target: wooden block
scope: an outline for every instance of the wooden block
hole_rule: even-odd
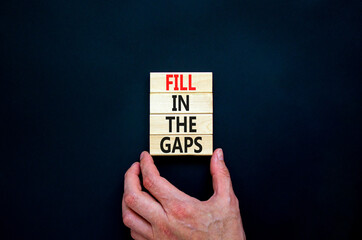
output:
[[[150,135],[150,154],[153,155],[212,155],[213,151],[213,140],[212,142],[213,136],[211,135]]]
[[[212,73],[208,72],[197,73],[191,72],[167,72],[165,73],[150,73],[150,153],[153,155],[212,155],[213,151],[213,119]]]
[[[177,93],[179,94],[173,93],[150,93],[150,114],[165,113],[170,113],[174,114],[181,113],[213,113],[213,102],[212,93]]]
[[[212,72],[166,72],[160,73],[156,72],[152,72],[150,75],[150,92],[207,92],[212,93]]]
[[[194,134],[213,134],[213,118],[212,114],[179,114],[175,115],[163,114],[162,115],[156,114],[151,114],[150,117],[150,134],[165,134],[163,135],[172,134],[189,134],[187,135]]]

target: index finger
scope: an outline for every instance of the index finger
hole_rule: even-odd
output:
[[[141,169],[143,178],[143,184],[146,189],[164,206],[168,204],[169,202],[177,200],[182,200],[190,197],[178,189],[168,181],[165,178],[161,177],[159,172],[157,168],[154,163],[152,156],[148,152],[144,151],[141,155],[141,159],[140,164]]]
[[[139,177],[140,171],[140,167],[138,161],[129,168],[125,175],[124,188],[124,196],[123,196],[125,204],[134,211],[141,216],[151,223],[158,218],[163,214],[163,210],[160,204],[147,193],[141,191],[141,186]]]

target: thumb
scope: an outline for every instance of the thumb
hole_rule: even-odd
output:
[[[225,164],[223,152],[221,148],[217,148],[214,152],[211,159],[210,168],[211,176],[212,174],[213,188],[216,196],[217,195],[225,195],[229,194],[233,191],[229,171]]]

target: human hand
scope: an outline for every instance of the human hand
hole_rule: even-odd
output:
[[[213,183],[214,194],[208,201],[201,201],[186,194],[179,190],[164,178],[160,176],[152,158],[148,152],[142,152],[140,163],[136,162],[129,168],[125,175],[124,188],[124,193],[122,201],[122,215],[124,224],[131,229],[131,236],[137,240],[150,239],[223,239],[228,240],[239,239],[246,240],[241,218],[238,200],[233,190],[229,172],[225,164],[222,149],[217,149],[213,154],[211,160],[210,167]],[[152,195],[142,191],[139,175],[142,173],[143,179],[143,185]]]

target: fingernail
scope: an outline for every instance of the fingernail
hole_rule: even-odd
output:
[[[140,158],[141,160],[144,156],[145,152],[143,151],[140,156]]]
[[[218,148],[217,155],[218,160],[223,161],[224,159],[223,152],[221,148],[219,150]]]

